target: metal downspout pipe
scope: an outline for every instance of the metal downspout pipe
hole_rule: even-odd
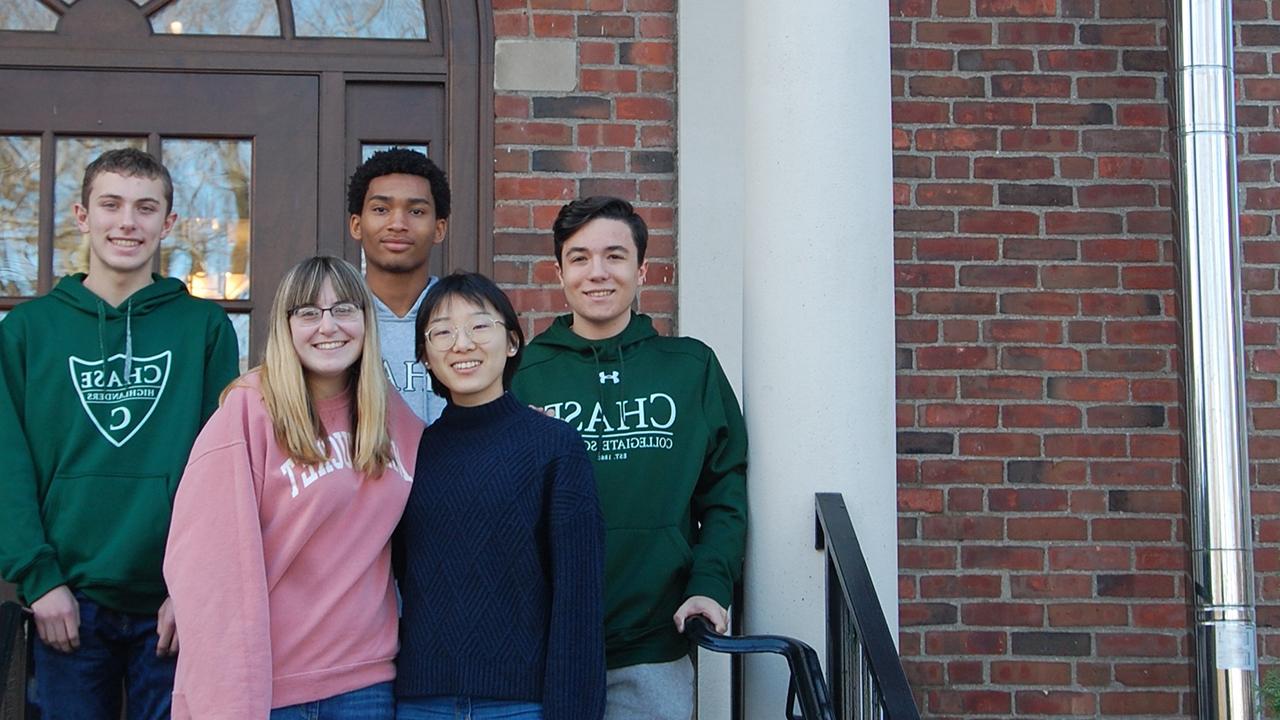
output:
[[[1237,229],[1236,168],[1231,6],[1229,0],[1171,0],[1169,24],[1173,115],[1175,222],[1179,244],[1181,287],[1179,303],[1183,337],[1186,426],[1199,718],[1245,720],[1254,718],[1254,685],[1257,665],[1246,434],[1239,243]]]

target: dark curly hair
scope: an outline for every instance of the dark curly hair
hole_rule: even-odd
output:
[[[430,187],[437,219],[448,219],[450,212],[451,195],[446,175],[435,163],[420,152],[398,147],[376,152],[356,169],[349,180],[347,198],[348,210],[351,215],[359,215],[363,207],[370,182],[377,177],[393,174],[417,175],[426,179]]]

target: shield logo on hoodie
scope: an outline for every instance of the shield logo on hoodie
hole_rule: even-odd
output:
[[[106,360],[89,361],[73,356],[69,356],[69,367],[72,381],[84,409],[91,420],[103,436],[116,447],[122,447],[143,427],[152,414],[166,387],[170,369],[172,352],[167,351],[153,356],[128,358],[123,354],[117,354]]]

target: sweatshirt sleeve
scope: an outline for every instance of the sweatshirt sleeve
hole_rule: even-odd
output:
[[[228,404],[215,413],[198,439],[176,496],[163,569],[172,600],[181,644],[173,697],[173,720],[259,719],[268,717],[272,696],[272,671],[266,572],[259,509],[259,497],[246,438],[249,428],[228,397]]]
[[[693,514],[700,526],[693,549],[694,558],[689,581],[686,586],[686,597],[697,595],[708,596],[726,608],[731,604],[734,584],[740,579],[745,548],[747,520],[746,472],[747,464],[747,438],[746,427],[735,395],[714,353],[709,353],[704,387],[703,412],[710,436],[709,449],[692,501]]]
[[[0,474],[0,576],[17,585],[21,596],[27,604],[35,601],[52,589],[66,582],[54,548],[48,543],[40,513],[35,468],[23,421],[26,385],[25,338],[19,318],[11,317],[0,323],[0,457],[4,458],[4,470]],[[54,432],[54,428],[44,428],[43,432]]]
[[[218,407],[219,398],[222,392],[239,374],[239,344],[233,325],[224,311],[218,309],[213,315],[206,345],[205,370],[204,384],[202,394],[201,419],[202,423],[208,419]]]
[[[551,482],[549,532],[550,567],[552,579],[551,613],[543,689],[543,710],[546,720],[598,720],[604,716],[606,686],[603,623],[604,526],[595,489],[594,475],[583,445],[574,435],[565,453],[556,459],[549,470]]]

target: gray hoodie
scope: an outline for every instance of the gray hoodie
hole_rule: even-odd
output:
[[[433,275],[405,317],[398,316],[379,299],[374,296],[381,352],[385,371],[390,381],[416,415],[426,424],[434,422],[440,415],[446,404],[445,400],[433,392],[430,379],[423,364],[415,359],[415,324],[417,312],[427,292],[437,279]]]

